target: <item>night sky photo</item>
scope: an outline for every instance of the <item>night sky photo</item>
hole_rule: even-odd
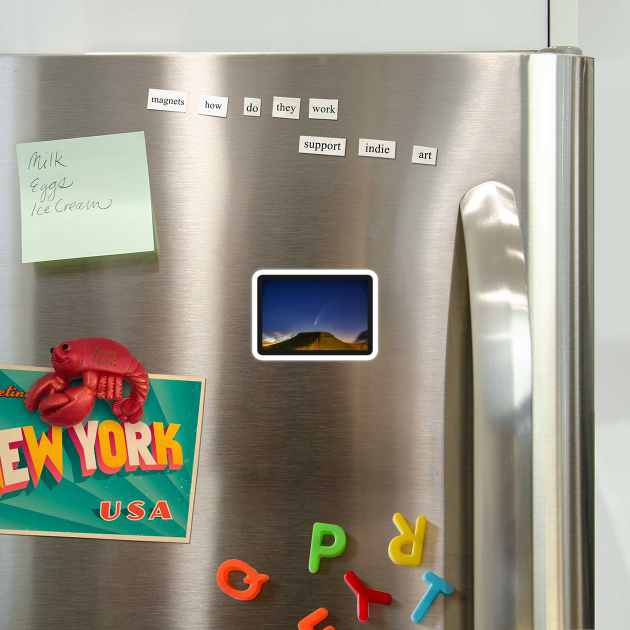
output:
[[[284,341],[304,332],[324,331],[331,334],[342,342],[353,343],[359,338],[364,338],[368,327],[368,312],[369,304],[368,279],[360,277],[354,278],[318,278],[299,277],[290,279],[278,278],[263,278],[261,290],[262,304],[262,341],[264,345]]]

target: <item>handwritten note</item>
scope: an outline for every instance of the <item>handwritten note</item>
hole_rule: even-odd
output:
[[[154,250],[152,210],[144,132],[121,134],[18,144],[17,152],[21,199],[22,237],[22,263],[150,251]]]

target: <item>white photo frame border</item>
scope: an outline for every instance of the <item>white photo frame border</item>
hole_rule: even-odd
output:
[[[363,269],[263,269],[254,273],[252,277],[252,352],[255,358],[262,361],[371,361],[378,355],[378,277],[374,271]],[[369,275],[372,279],[372,341],[373,351],[368,355],[329,355],[317,354],[313,356],[303,355],[263,355],[258,350],[258,278],[262,275],[293,275],[297,276],[318,275],[328,275],[332,276],[339,275]]]

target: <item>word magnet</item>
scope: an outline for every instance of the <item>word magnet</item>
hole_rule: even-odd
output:
[[[412,163],[416,164],[420,164],[435,165],[437,157],[437,148],[433,147],[427,147],[414,145],[412,155]]]
[[[362,139],[359,140],[358,155],[362,157],[370,157],[391,159],[395,159],[396,153],[396,141],[392,141],[371,139]]]
[[[232,559],[224,562],[219,568],[217,574],[217,583],[223,592],[235,599],[243,601],[250,601],[257,597],[261,590],[263,583],[269,581],[269,576],[264,574],[260,574],[253,568],[245,562],[236,559]],[[231,571],[240,571],[246,574],[243,582],[251,586],[246,590],[238,590],[231,586],[228,576]]]
[[[228,111],[228,97],[205,95],[200,95],[198,114],[217,117],[227,117]]]
[[[309,98],[309,118],[314,119],[324,119],[337,120],[338,114],[338,99],[321,99]]]
[[[159,110],[186,113],[188,93],[186,92],[158,89],[149,89],[147,105],[147,109],[154,110]]]
[[[252,97],[245,97],[243,107],[243,115],[248,116],[261,117],[261,99]]]
[[[272,117],[277,118],[300,119],[300,110],[301,98],[295,98],[274,96],[272,106]]]
[[[357,613],[359,621],[366,622],[369,620],[369,602],[385,605],[389,605],[392,600],[392,596],[388,593],[367,588],[353,572],[348,572],[343,576],[346,583],[357,597]]]
[[[309,571],[314,574],[319,570],[319,566],[321,558],[329,558],[336,557],[342,554],[346,546],[346,536],[344,530],[340,527],[334,524],[314,523],[313,528],[309,562]],[[333,545],[323,546],[323,538],[326,534],[334,537]]]
[[[397,512],[392,519],[394,523],[400,532],[400,535],[394,538],[390,543],[388,550],[389,557],[395,564],[413,567],[416,567],[420,565],[422,557],[423,544],[427,520],[425,516],[419,516],[416,523],[415,534],[411,529],[403,515]],[[409,554],[403,552],[404,545],[412,545],[412,552]]]

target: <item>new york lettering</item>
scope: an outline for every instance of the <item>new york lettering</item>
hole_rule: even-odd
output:
[[[181,425],[172,423],[165,426],[163,422],[154,422],[150,426],[142,422],[121,425],[117,420],[106,420],[102,422],[91,421],[67,429],[81,464],[81,472],[84,477],[92,476],[97,469],[111,476],[124,468],[128,472],[139,469],[143,471],[160,470],[178,471],[183,465],[182,447],[175,438]],[[63,428],[51,426],[37,438],[32,425],[0,430],[0,495],[26,488],[30,482],[35,488],[40,480],[45,467],[58,484],[63,475]],[[18,468],[22,452],[28,465]]]

